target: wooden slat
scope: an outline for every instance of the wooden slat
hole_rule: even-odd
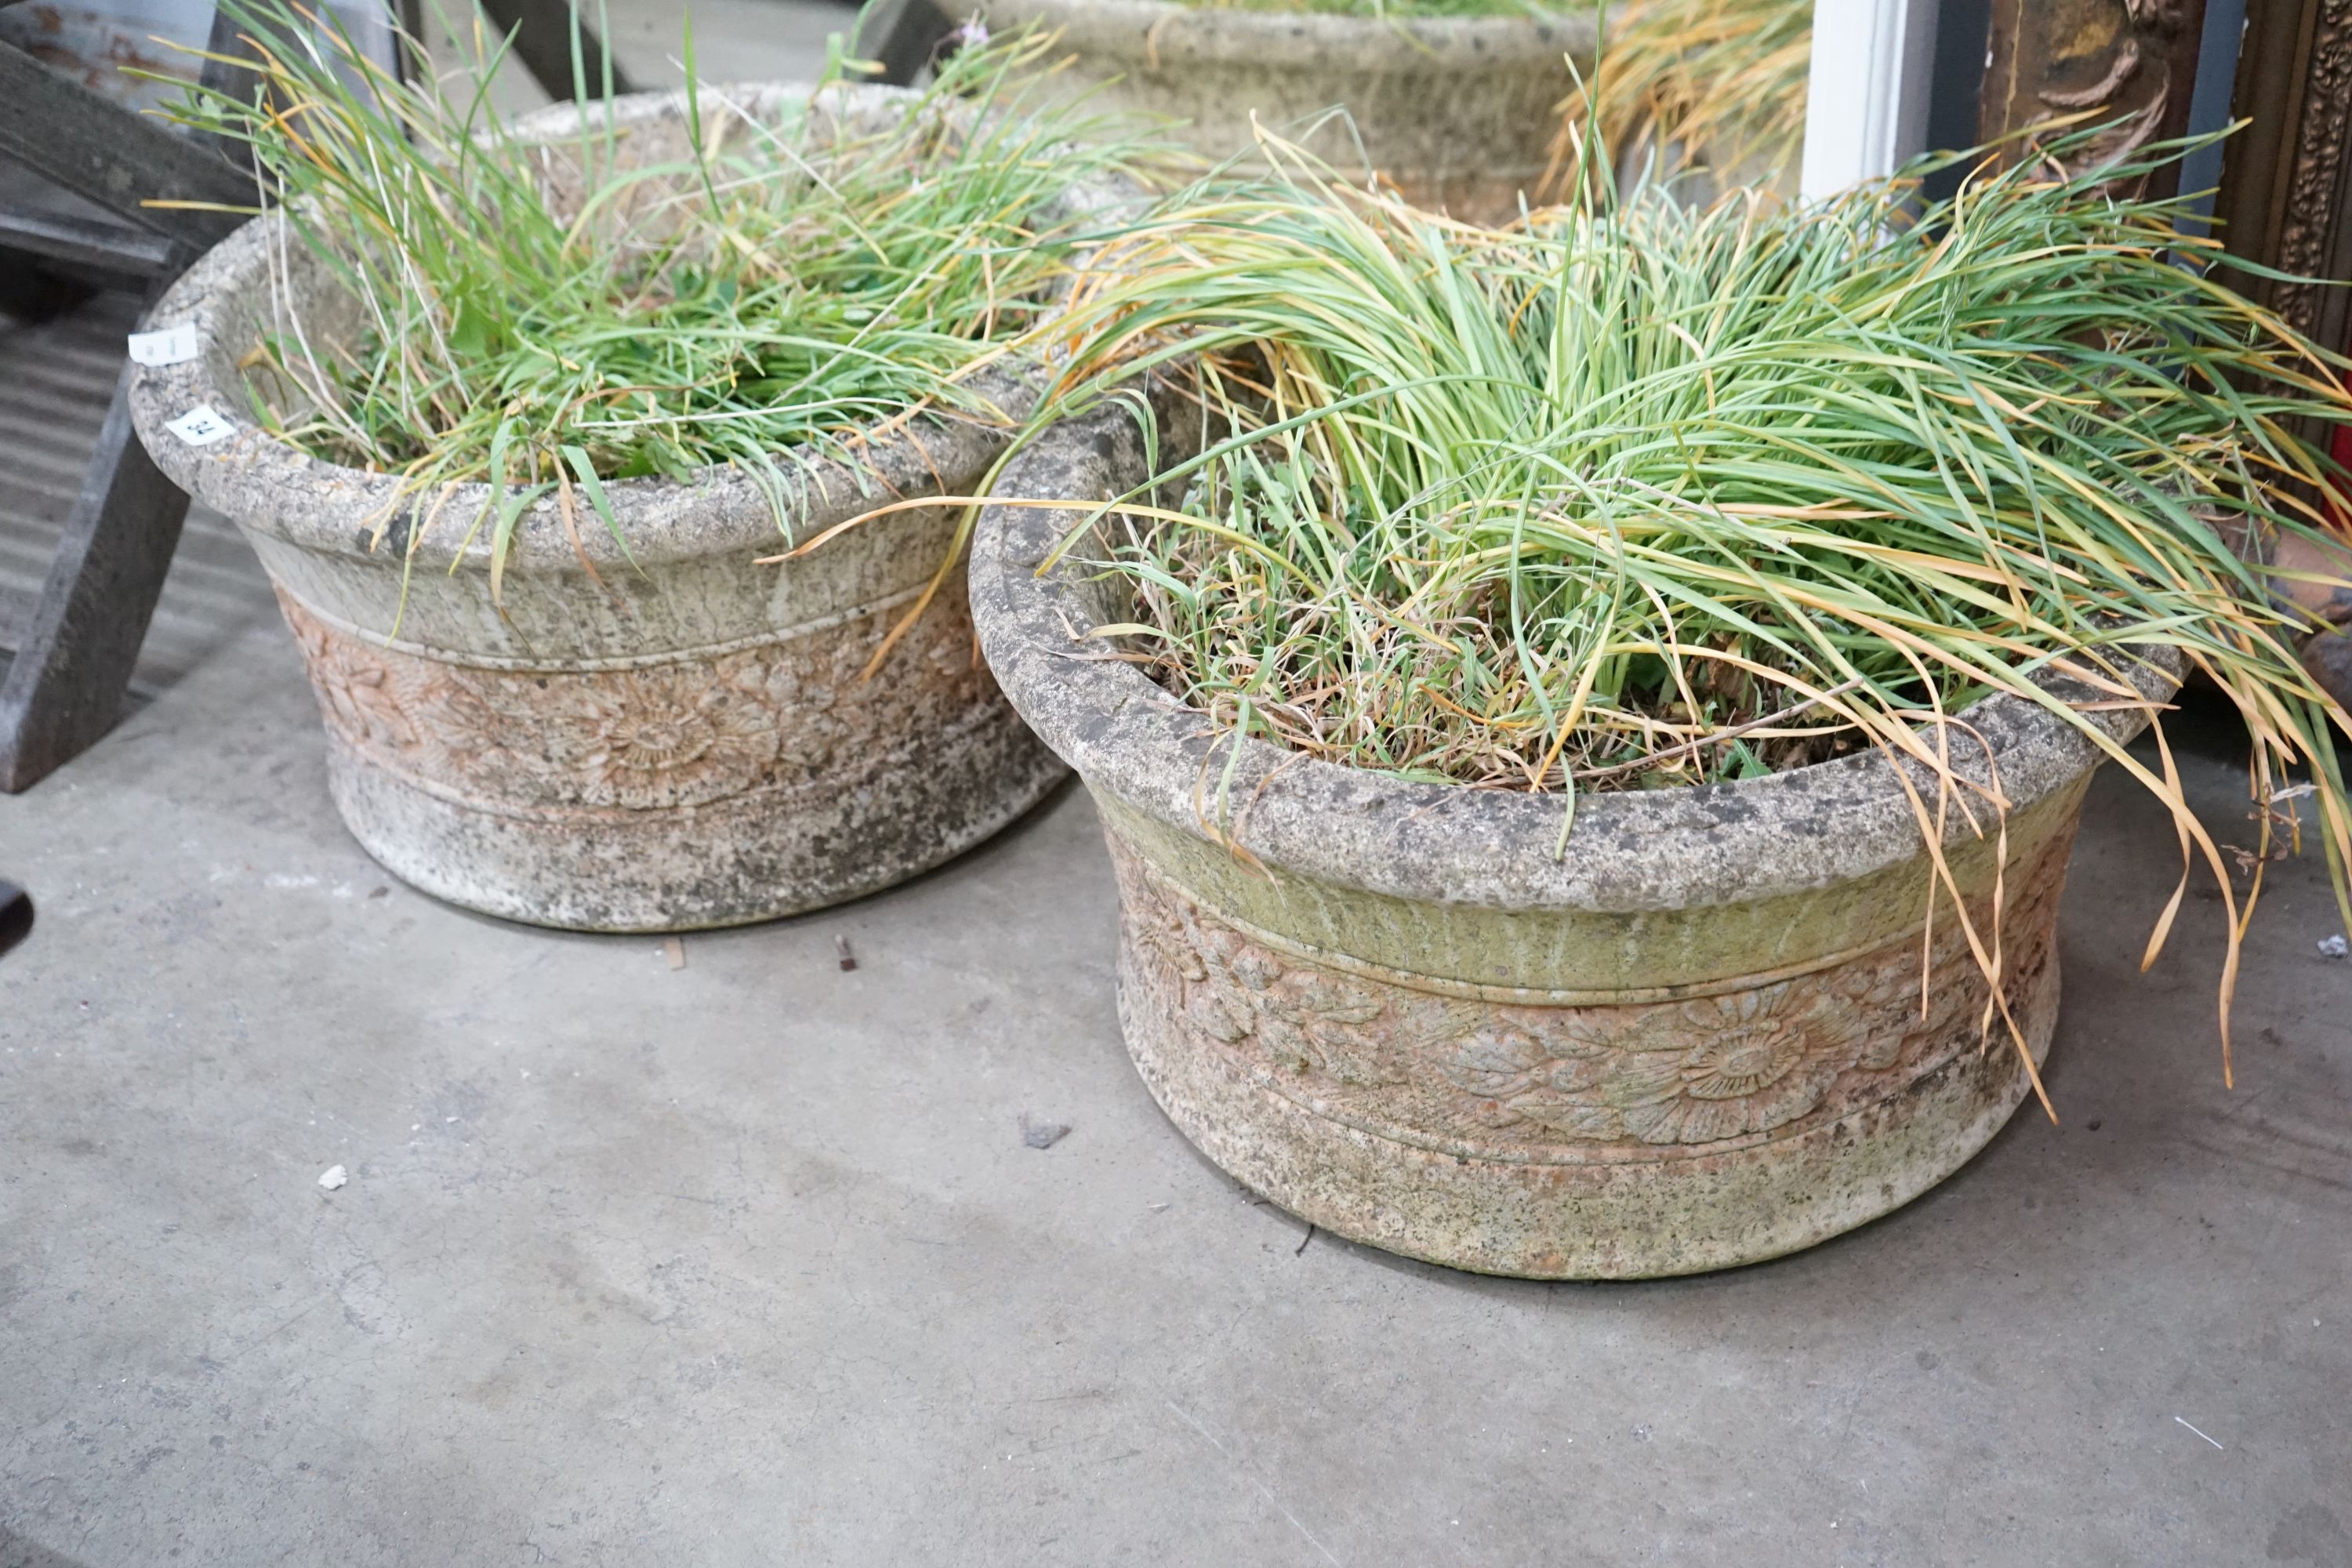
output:
[[[953,25],[934,0],[880,0],[865,16],[855,47],[857,57],[883,65],[882,82],[897,86],[911,86],[951,32]]]
[[[574,98],[572,34],[576,16],[565,0],[481,0],[482,9],[501,30],[514,33],[512,54],[548,96],[560,103]],[[606,47],[594,30],[579,20],[582,72],[591,95],[600,93],[606,63]],[[635,90],[615,58],[611,64],[615,94]]]
[[[172,242],[152,232],[119,224],[91,222],[72,217],[0,209],[0,247],[79,268],[136,278],[160,275],[173,264]]]
[[[256,197],[249,181],[215,153],[171,132],[52,70],[15,47],[0,43],[0,155],[16,160],[121,218],[196,249],[209,247],[244,221],[234,213],[142,206],[144,201],[164,199],[250,206]]]
[[[11,650],[19,646],[31,624],[37,597],[5,583],[0,583],[0,649]]]
[[[68,520],[41,597],[0,690],[0,791],[14,793],[29,787],[104,735],[119,719],[130,680],[187,510],[187,499],[155,468],[132,431],[127,395],[131,368],[126,363],[101,428],[85,486]]]

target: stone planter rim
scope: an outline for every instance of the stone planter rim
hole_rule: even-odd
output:
[[[307,550],[382,562],[401,549],[409,520],[436,519],[414,558],[415,570],[488,569],[491,554],[487,528],[462,552],[457,547],[495,490],[483,480],[403,494],[397,475],[316,459],[255,424],[235,360],[251,344],[224,341],[237,300],[268,287],[271,250],[287,242],[286,217],[274,212],[244,224],[184,272],[146,316],[145,330],[193,324],[199,349],[195,358],[167,367],[135,366],[129,405],[142,443],[167,477],[196,499],[255,530]],[[698,468],[690,483],[659,476],[605,480],[604,488],[630,547],[626,554],[575,488],[575,544],[553,492],[528,508],[517,523],[507,564],[509,572],[578,572],[583,554],[600,571],[785,544],[766,494],[751,474],[723,463]],[[926,446],[950,442],[953,414],[871,443],[866,466],[803,453],[785,464],[803,499],[803,520],[820,525],[845,519],[888,498],[878,484],[929,472]],[[1034,404],[1036,385],[1025,375],[995,367],[971,378],[971,386],[1017,422]],[[685,101],[683,89],[631,94],[614,100],[614,123],[621,128],[660,119]],[[234,434],[206,447],[191,447],[165,430],[166,423],[205,405],[232,423]],[[815,90],[807,83],[705,84],[704,98],[779,104]],[[528,138],[550,139],[572,133],[580,110],[556,104],[519,118],[513,127]],[[852,83],[829,89],[849,107],[915,100],[910,89]],[[388,518],[392,523],[380,548],[370,540]]]
[[[1083,512],[992,505],[979,520],[971,562],[971,601],[985,655],[1005,692],[1035,732],[1093,785],[1174,828],[1211,843],[1220,781],[1232,805],[1231,837],[1257,861],[1325,884],[1405,900],[1514,909],[1642,912],[1768,899],[1833,887],[1920,858],[1920,832],[1892,763],[1873,752],[1739,783],[1581,795],[1565,857],[1554,858],[1564,806],[1560,797],[1412,783],[1286,752],[1263,741],[1213,737],[1207,720],[1097,642],[1074,643],[1071,628],[1086,631],[1081,569],[1066,559],[1043,579],[1034,568]],[[2068,787],[2101,756],[2095,743],[2047,711],[2016,696],[1992,695],[1961,715],[1991,746],[2013,815]],[[1041,434],[1007,467],[993,493],[1008,498],[1107,496],[1118,451],[1139,472],[1133,414],[1114,406],[1065,421]],[[2161,700],[2177,686],[2178,654],[2152,647],[2131,674],[2143,692]],[[2091,721],[2120,741],[2145,726],[2137,712],[2097,712]],[[1953,845],[1974,836],[1955,809],[1946,837]],[[1988,774],[1980,760],[1957,770],[1981,782]]]
[[[1091,37],[1144,32],[1160,62],[1244,63],[1257,67],[1330,68],[1335,52],[1343,56],[1390,43],[1400,57],[1409,51],[1417,70],[1473,72],[1490,68],[1496,57],[1549,48],[1589,55],[1599,34],[1591,16],[1566,10],[1545,16],[1378,18],[1187,5],[1168,0],[961,0],[962,14],[1000,16],[1017,25],[1034,19]]]

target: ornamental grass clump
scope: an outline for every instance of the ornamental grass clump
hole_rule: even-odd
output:
[[[1812,0],[1625,0],[1609,16],[1590,95],[1580,90],[1566,100],[1557,161],[1564,163],[1575,156],[1576,134],[1598,121],[1601,142],[1608,147],[1654,161],[1663,173],[1703,166],[1722,176],[1752,170],[1766,184],[1795,170],[1802,151],[1811,52]]]
[[[1312,14],[1389,19],[1481,17],[1557,14],[1562,7],[1532,0],[1176,0],[1191,8],[1258,11],[1292,14]]]
[[[456,522],[493,531],[493,580],[523,509],[553,489],[572,517],[575,493],[619,535],[602,481],[734,465],[761,479],[784,521],[793,470],[810,456],[855,460],[874,429],[923,414],[1005,426],[1013,419],[987,373],[1046,310],[1091,220],[1064,197],[1091,182],[1131,174],[1149,154],[1134,125],[1035,93],[1049,42],[1031,36],[961,49],[943,60],[932,86],[880,119],[832,113],[832,89],[858,72],[836,49],[822,87],[780,123],[756,121],[713,85],[686,93],[687,151],[667,163],[625,158],[607,79],[569,135],[528,140],[490,111],[489,84],[507,47],[475,22],[466,64],[446,79],[401,82],[310,11],[229,5],[263,63],[234,90],[194,89],[178,119],[250,149],[265,209],[284,214],[286,243],[318,254],[358,303],[361,330],[332,340],[287,302],[281,263],[271,326],[248,368],[253,416],[274,434],[325,461],[404,475],[421,511],[457,481],[493,481],[496,511]],[[690,27],[684,55],[688,82],[698,82]]]
[[[1947,891],[1943,824],[1962,817],[1995,836],[2005,804],[1965,711],[1988,693],[2011,693],[2074,726],[2164,802],[2231,900],[2223,1024],[2241,922],[2220,847],[2188,806],[2168,757],[2147,765],[2089,721],[2098,710],[2154,705],[2131,679],[2144,658],[2176,656],[2225,692],[2251,730],[2255,800],[2269,803],[2291,770],[2309,769],[2322,840],[2342,897],[2352,823],[2332,741],[2352,722],[2302,668],[2294,645],[2310,623],[2222,543],[2231,531],[2309,532],[2342,477],[2297,430],[2352,422],[2339,360],[2199,270],[2202,245],[2177,232],[2178,203],[2114,195],[2136,166],[2065,180],[1986,166],[1950,200],[1916,212],[1916,183],[1896,180],[1802,211],[1741,192],[1694,211],[1650,189],[1622,204],[1587,179],[1575,204],[1486,232],[1353,190],[1292,159],[1290,177],[1245,190],[1201,189],[1107,250],[1066,318],[1065,406],[1101,395],[1088,379],[1149,371],[1184,377],[1208,421],[1207,447],[1143,491],[1104,501],[1069,542],[1133,584],[1139,618],[1104,628],[1220,728],[1328,761],[1422,781],[1559,795],[1566,855],[1577,794],[1738,780],[1868,749],[1895,760]],[[1980,963],[1998,966],[1995,936],[1971,931]]]

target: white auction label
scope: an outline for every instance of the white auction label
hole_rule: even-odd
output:
[[[129,356],[139,364],[159,367],[180,363],[194,359],[200,351],[194,323],[183,323],[171,328],[131,334],[128,339]]]
[[[193,446],[209,445],[233,434],[234,426],[230,421],[206,405],[201,405],[167,423],[165,427],[184,443]]]

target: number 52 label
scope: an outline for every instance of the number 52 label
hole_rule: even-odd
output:
[[[167,422],[166,428],[185,444],[202,447],[220,440],[235,433],[233,424],[208,405],[200,405],[177,418]]]

